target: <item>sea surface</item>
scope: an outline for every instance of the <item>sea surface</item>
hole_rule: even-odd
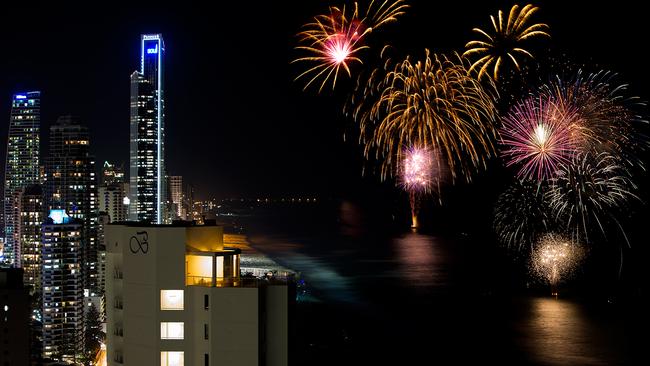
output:
[[[437,234],[435,229],[422,232],[411,231],[408,226],[377,217],[358,204],[341,201],[298,208],[259,208],[242,222],[252,246],[283,266],[298,271],[307,285],[295,307],[291,321],[292,337],[291,360],[293,365],[455,365],[480,364],[545,365],[631,365],[646,364],[648,335],[648,303],[630,301],[620,301],[592,284],[589,291],[576,291],[576,284],[561,286],[558,298],[552,296],[545,284],[534,281],[486,238],[461,232]]]

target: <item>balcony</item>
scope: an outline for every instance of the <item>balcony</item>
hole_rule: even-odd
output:
[[[239,277],[228,278],[220,277],[212,277],[196,276],[186,275],[186,285],[191,286],[217,287],[239,287],[242,282]]]
[[[226,249],[218,252],[188,252],[186,255],[186,285],[191,286],[218,287],[231,287],[239,285],[240,271],[240,250],[236,249]]]

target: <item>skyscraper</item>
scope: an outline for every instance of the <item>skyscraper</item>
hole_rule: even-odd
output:
[[[182,213],[183,205],[183,197],[182,176],[169,176],[169,185],[172,207],[174,210],[174,217],[177,219],[181,219],[186,220]]]
[[[24,269],[24,279],[25,285],[29,286],[33,292],[40,293],[41,279],[41,227],[44,220],[43,194],[41,185],[30,185],[22,190],[20,196],[20,244],[21,252],[20,259],[21,265]]]
[[[40,91],[28,92],[13,95],[11,113],[9,125],[4,182],[4,222],[5,236],[4,247],[1,259],[2,264],[12,266],[18,261],[20,253],[15,250],[20,238],[19,227],[19,214],[16,210],[17,203],[16,198],[16,193],[26,186],[39,183],[40,118]]]
[[[46,193],[45,201],[47,210],[62,209],[71,217],[79,220],[83,224],[81,239],[83,264],[81,269],[84,276],[84,288],[89,290],[91,296],[98,294],[97,271],[97,216],[98,212],[97,193],[94,159],[90,152],[89,132],[87,126],[83,125],[78,118],[70,116],[61,116],[50,129],[49,153],[46,166]]]
[[[69,217],[63,209],[51,210],[49,216],[42,227],[42,266],[43,357],[64,361],[73,361],[83,348],[83,307],[84,301],[83,277],[81,272],[82,254],[82,233],[83,225],[81,220]]]
[[[140,70],[131,74],[130,131],[130,216],[131,220],[161,224],[165,215],[166,186],[165,177],[164,142],[165,138],[164,121],[164,82],[163,73],[164,43],[161,34],[153,34],[141,36],[141,63]]]

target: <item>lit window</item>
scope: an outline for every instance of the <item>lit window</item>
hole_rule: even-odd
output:
[[[184,310],[184,297],[183,299],[184,294],[183,290],[161,290],[161,310]]]
[[[161,366],[184,366],[184,352],[180,351],[162,351],[161,354]]]
[[[161,322],[161,339],[176,339],[180,340],[184,339],[184,322]]]

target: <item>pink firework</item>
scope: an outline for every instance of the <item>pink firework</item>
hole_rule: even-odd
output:
[[[578,142],[573,131],[579,122],[575,110],[565,106],[557,104],[548,98],[540,96],[526,99],[515,106],[503,120],[503,124],[500,131],[501,137],[501,150],[507,166],[519,166],[518,177],[523,178],[535,178],[542,180],[549,178],[556,172],[560,163],[568,163],[575,154]]]
[[[429,193],[434,189],[439,194],[441,173],[442,172],[440,155],[438,151],[427,148],[410,147],[403,151],[400,161],[400,177],[399,182],[402,187],[409,195],[409,201],[411,208],[412,228],[418,228],[418,216],[420,200],[422,196]]]
[[[347,71],[348,67],[346,62],[350,60],[350,56],[355,50],[355,46],[358,36],[356,32],[351,33],[353,34],[339,33],[330,35],[324,43],[323,41],[323,50],[326,57],[333,66],[337,66],[342,65]]]
[[[419,192],[426,193],[430,191],[434,183],[435,157],[433,152],[429,149],[412,147],[405,150],[402,161],[401,178],[401,185],[407,192]]]

